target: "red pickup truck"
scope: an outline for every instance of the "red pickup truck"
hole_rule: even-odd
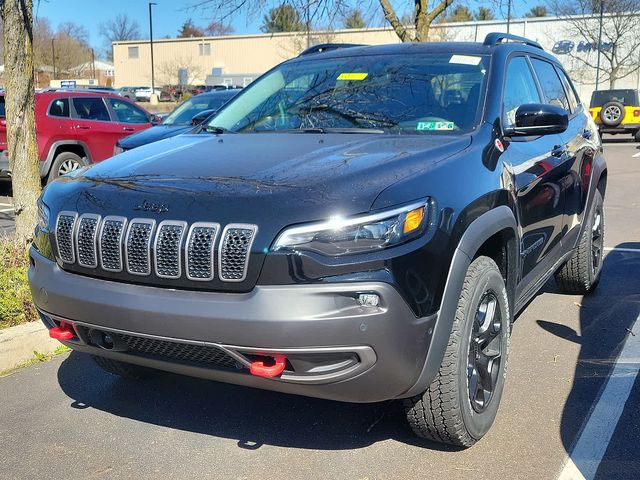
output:
[[[79,167],[106,159],[113,155],[115,143],[121,138],[152,126],[155,122],[156,117],[127,99],[117,95],[93,92],[67,90],[35,93],[35,114],[41,177],[48,182]],[[4,92],[0,96],[0,160],[0,172],[4,176],[10,175],[6,159],[6,128]]]

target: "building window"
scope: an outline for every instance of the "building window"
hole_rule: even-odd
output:
[[[139,47],[135,46],[137,47],[128,47],[128,58],[131,59],[138,59],[139,57]]]
[[[199,50],[199,55],[202,56],[210,56],[211,54],[211,44],[209,43],[201,43],[203,44],[198,44]]]
[[[233,84],[233,82],[231,78],[224,78],[223,80],[223,84],[228,86],[232,86]]]
[[[253,80],[253,78],[251,77],[244,77],[243,80],[243,86],[245,87],[250,84]]]
[[[114,70],[110,70],[110,69],[105,71],[105,76],[109,77],[113,77],[114,75]]]

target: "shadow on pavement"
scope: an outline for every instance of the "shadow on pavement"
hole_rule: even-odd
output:
[[[567,341],[580,344],[580,351],[571,392],[565,404],[560,429],[561,436],[565,449],[570,452],[581,428],[612,370],[620,350],[640,312],[640,253],[612,251],[605,257],[600,283],[594,292],[583,297],[580,303],[580,334],[567,326],[545,320],[538,320],[538,325],[545,330]],[[637,396],[632,392],[601,465],[596,478],[640,479],[640,452],[636,447],[640,442],[640,434]],[[618,244],[617,248],[640,249],[640,242]],[[640,394],[639,381],[637,380],[633,391]],[[545,291],[553,291],[555,286],[548,285]],[[580,462],[574,459],[579,468]]]
[[[373,404],[350,404],[290,395],[175,375],[162,372],[156,377],[144,382],[132,382],[104,373],[87,354],[72,352],[58,369],[58,381],[65,394],[72,399],[71,408],[94,408],[114,415],[161,426],[236,440],[239,448],[256,449],[268,445],[310,449],[337,450],[361,448],[385,439],[394,439],[404,443],[440,450],[454,451],[458,449],[419,439],[408,429],[399,401]]]

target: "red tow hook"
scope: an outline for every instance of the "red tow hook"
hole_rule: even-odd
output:
[[[67,341],[72,339],[75,335],[75,331],[72,324],[64,322],[61,322],[59,327],[55,327],[49,330],[49,336],[54,339],[61,341]]]
[[[286,364],[286,357],[283,355],[276,355],[272,356],[267,356],[262,360],[253,361],[250,365],[250,373],[253,375],[262,377],[271,378],[278,376],[284,371]],[[269,365],[265,364],[265,360],[269,361]]]

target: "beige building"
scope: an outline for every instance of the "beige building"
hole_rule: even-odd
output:
[[[369,28],[362,29],[310,32],[309,37],[303,32],[194,38],[162,39],[154,40],[155,85],[179,84],[179,69],[187,69],[187,84],[217,84],[221,83],[245,85],[269,69],[285,60],[296,56],[310,44],[327,43],[356,43],[373,45],[399,42],[398,36],[389,28]],[[595,83],[595,69],[586,66],[579,58],[588,59],[591,65],[595,64],[596,47],[576,35],[575,30],[567,20],[550,17],[511,20],[510,32],[538,41],[547,50],[555,53],[572,76],[583,100],[588,102]],[[116,86],[146,86],[151,84],[150,46],[148,41],[129,41],[113,43]],[[482,41],[489,32],[504,32],[508,29],[504,20],[442,24],[432,27],[431,38],[435,41]],[[640,84],[640,71],[634,72],[616,83],[616,88],[638,88]],[[597,17],[585,17],[594,22],[593,28],[597,28]],[[608,88],[609,84],[601,84],[599,88]]]

